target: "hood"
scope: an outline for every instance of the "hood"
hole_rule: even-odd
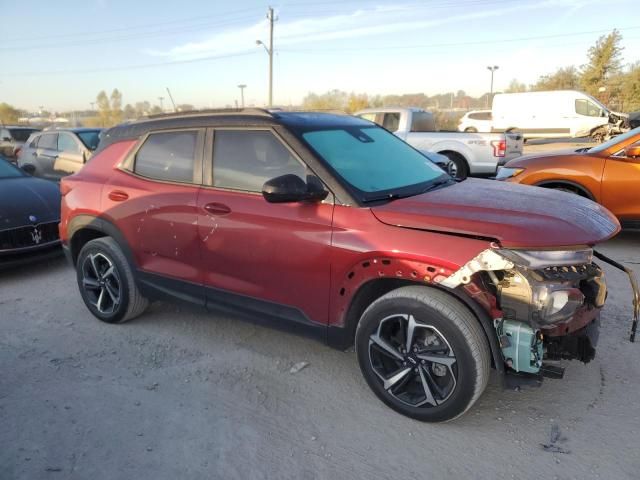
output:
[[[49,181],[32,177],[25,176],[23,177],[0,179],[0,230],[19,227],[32,223],[37,224],[60,220],[60,192],[57,184]],[[37,219],[34,221],[29,218],[33,216]]]
[[[537,187],[499,182],[491,180],[469,179],[460,183],[416,196],[397,200],[372,208],[372,212],[381,222],[394,226],[488,238],[499,241],[502,246],[545,248],[578,245],[593,245],[614,236],[620,229],[619,222],[608,210],[596,203],[576,195]]]

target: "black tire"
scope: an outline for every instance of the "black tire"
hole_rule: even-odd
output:
[[[469,174],[469,168],[465,159],[459,154],[455,152],[449,151],[439,152],[439,153],[446,156],[451,162],[445,170],[453,177],[460,180],[463,180],[467,178]]]
[[[464,132],[469,133],[476,133],[479,131],[474,127],[467,127],[464,131]]]
[[[386,404],[397,412],[417,420],[427,422],[442,422],[454,419],[462,415],[473,405],[483,392],[488,382],[491,364],[489,344],[482,328],[475,316],[458,300],[445,292],[422,286],[409,286],[397,289],[383,296],[371,304],[363,314],[356,330],[356,352],[363,376],[374,393]],[[414,326],[409,349],[404,348],[412,317]],[[403,340],[401,332],[405,319],[407,327]],[[408,368],[409,372],[397,380]]]
[[[141,294],[136,285],[132,268],[117,243],[111,237],[103,237],[89,241],[84,245],[79,254],[76,264],[77,282],[83,301],[87,307],[96,318],[107,323],[122,323],[137,317],[145,311],[149,303],[147,299]]]

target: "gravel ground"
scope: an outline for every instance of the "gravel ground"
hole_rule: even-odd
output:
[[[640,343],[632,344],[626,340],[630,324],[630,292],[625,275],[605,266],[611,293],[605,311],[598,358],[589,364],[568,363],[564,381],[547,380],[539,390],[502,391],[494,375],[484,395],[467,415],[450,424],[426,425],[395,414],[374,397],[361,377],[354,353],[335,351],[316,342],[188,307],[156,302],[146,315],[126,325],[111,326],[98,322],[86,310],[77,291],[74,272],[61,260],[0,273],[0,479],[192,479],[206,478],[351,479],[426,478],[637,479],[640,475]],[[633,267],[639,264],[640,233],[626,232],[602,247],[603,251]],[[561,453],[545,451],[541,444],[550,444],[552,436]],[[291,368],[301,361],[309,364],[292,375]]]

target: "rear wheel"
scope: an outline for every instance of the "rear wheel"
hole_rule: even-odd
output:
[[[436,422],[451,420],[465,413],[475,402],[483,392],[488,382],[490,367],[490,352],[486,337],[478,321],[468,309],[455,298],[441,291],[419,286],[411,286],[394,290],[374,302],[363,314],[356,332],[356,350],[361,370],[372,391],[386,404],[401,414],[421,421]]]
[[[467,133],[476,133],[479,131],[474,127],[467,127],[464,131]]]
[[[463,180],[467,178],[469,174],[469,169],[466,160],[459,154],[455,152],[449,151],[439,152],[439,153],[446,156],[449,160],[445,167],[448,174],[454,178],[461,180]]]
[[[79,253],[76,265],[77,280],[81,295],[85,304],[94,316],[107,323],[121,323],[134,318],[144,312],[148,305],[148,300],[142,296],[136,285],[132,269],[118,244],[111,237],[103,237],[87,242]]]

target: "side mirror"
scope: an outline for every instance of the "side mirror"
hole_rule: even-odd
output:
[[[20,165],[21,170],[30,175],[34,175],[36,170],[36,168],[34,165],[30,164],[25,164],[21,166]]]
[[[629,158],[636,158],[640,157],[640,143],[636,143],[626,147],[624,150],[624,155]]]
[[[262,194],[267,202],[274,203],[289,203],[305,201],[314,202],[318,202],[324,200],[329,193],[324,187],[318,178],[312,175],[308,175],[306,184],[298,175],[286,174],[269,180],[263,184]]]

